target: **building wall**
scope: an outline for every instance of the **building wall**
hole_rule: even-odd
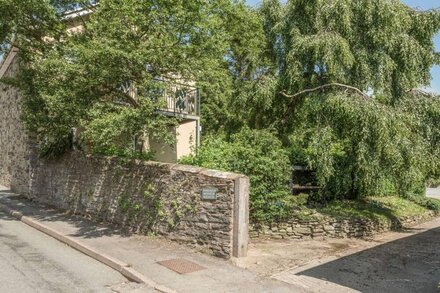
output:
[[[169,163],[173,163],[177,162],[178,157],[177,154],[177,142],[170,144],[160,141],[156,140],[153,138],[149,138],[148,149],[154,152],[154,159],[161,162]],[[169,130],[175,136],[177,135],[177,131],[176,127],[170,127]]]
[[[197,133],[197,121],[193,120],[186,120],[188,121],[183,121],[176,127],[171,127],[170,130],[176,137],[176,142],[172,145],[152,139],[151,138],[147,146],[155,153],[155,159],[160,162],[173,163],[177,162],[181,157],[193,154],[196,148],[197,142],[196,131]]]
[[[197,121],[187,121],[179,124],[177,131],[177,159],[180,159],[181,157],[190,155],[194,153],[196,147],[196,143],[197,137],[196,138],[197,126]]]
[[[30,154],[29,139],[23,124],[20,119],[20,108],[21,98],[17,90],[0,82],[0,184],[6,186],[11,187],[19,192],[24,193],[28,192],[30,165]],[[18,71],[19,61],[16,57],[16,51],[12,51],[5,59],[0,67],[0,78],[5,77],[13,77]]]

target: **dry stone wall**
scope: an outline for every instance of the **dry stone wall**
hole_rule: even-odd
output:
[[[32,172],[30,194],[40,202],[85,215],[90,215],[96,220],[117,224],[132,232],[141,233],[155,233],[224,258],[232,256],[233,244],[234,209],[237,181],[249,181],[245,176],[229,173],[212,171],[197,167],[115,158],[87,156],[80,152],[73,152],[57,160],[39,160]],[[202,188],[214,188],[218,190],[216,200],[203,200],[201,194]]]
[[[346,218],[348,219],[335,219],[328,217],[318,217],[311,219],[307,219],[293,218],[288,221],[279,223],[263,224],[252,224],[250,228],[249,237],[255,239],[311,239],[334,238],[367,238],[379,233],[392,230],[397,230],[403,227],[409,227],[425,221],[435,216],[434,212],[428,212],[428,214],[396,219],[392,221],[379,221],[364,219]]]

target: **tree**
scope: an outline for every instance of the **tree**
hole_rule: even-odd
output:
[[[286,77],[284,87],[293,93],[302,89],[333,82],[337,82],[351,85],[365,92],[371,90],[376,94],[383,94],[394,100],[399,98],[408,90],[430,84],[430,68],[439,61],[434,49],[433,38],[440,28],[440,13],[435,10],[424,12],[412,9],[398,1],[373,1],[369,0],[355,1],[324,1],[320,0],[306,1],[288,1],[280,30],[284,49],[281,55],[283,73]]]
[[[411,108],[402,109],[401,102],[417,103],[422,97],[410,93],[412,89],[426,86],[430,80],[430,68],[439,62],[432,39],[440,27],[440,16],[438,11],[418,12],[396,1],[288,1],[279,33],[283,41],[283,52],[279,55],[281,65],[280,91],[288,101],[284,106],[281,124],[292,140],[298,141],[301,131],[297,125],[305,118],[309,136],[302,141],[304,148],[309,150],[308,163],[315,168],[325,197],[347,197],[356,198],[374,194],[398,193],[406,196],[422,193],[430,169],[428,165],[433,155],[424,142],[430,139],[430,134],[414,130],[414,126],[418,124]],[[299,95],[290,95],[285,93],[300,93],[305,89],[318,89]],[[431,98],[430,105],[437,103],[436,98]],[[431,121],[429,125],[434,128],[439,127]]]
[[[419,11],[410,8],[398,1],[346,0],[289,0],[284,6],[277,0],[264,0],[259,10],[265,36],[256,59],[261,60],[251,77],[244,83],[238,83],[232,101],[240,101],[241,105],[235,113],[243,124],[253,128],[268,128],[276,130],[285,147],[291,150],[291,163],[307,165],[317,171],[318,182],[322,188],[320,196],[326,199],[337,197],[357,198],[369,195],[396,193],[403,195],[420,194],[428,177],[439,171],[433,166],[439,146],[433,147],[438,127],[438,98],[415,94],[413,90],[430,84],[430,68],[440,62],[439,57],[434,48],[433,38],[440,28],[440,14],[439,10]]]
[[[230,5],[222,14],[223,29],[225,30],[225,41],[226,49],[224,53],[224,57],[220,66],[206,74],[202,80],[202,115],[204,130],[208,133],[217,132],[219,129],[230,134],[240,129],[244,124],[243,117],[245,119],[247,111],[252,112],[256,108],[258,101],[252,104],[248,101],[244,99],[242,94],[249,91],[254,84],[253,80],[259,75],[258,70],[261,69],[264,62],[261,58],[263,50],[262,45],[265,41],[262,18],[256,10],[246,5],[244,1],[235,1],[234,5]]]
[[[22,62],[21,72],[16,80],[3,80],[17,86],[24,96],[24,119],[30,131],[36,134],[42,153],[48,155],[60,154],[70,147],[73,128],[80,131],[85,142],[93,151],[104,152],[110,150],[125,153],[133,138],[147,132],[163,139],[169,139],[167,128],[173,121],[155,113],[155,109],[163,106],[158,98],[163,88],[177,80],[189,80],[194,81],[216,67],[225,54],[225,33],[222,20],[222,11],[232,4],[228,1],[168,0],[150,1],[116,0],[101,0],[98,5],[91,5],[89,1],[27,1],[5,0],[0,3],[0,10],[5,16],[0,22],[1,43],[19,48]],[[75,18],[75,25],[81,25],[81,32],[73,33],[67,29],[73,25],[71,18],[66,17],[65,11],[73,7],[85,9],[91,14]],[[132,96],[131,91],[137,91],[137,99]],[[163,83],[156,80],[163,79]]]

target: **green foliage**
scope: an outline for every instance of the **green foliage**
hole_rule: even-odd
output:
[[[280,53],[278,58],[283,65],[283,87],[291,91],[296,91],[316,85],[332,82],[338,82],[352,85],[364,91],[372,90],[376,93],[381,93],[396,99],[403,95],[406,90],[429,84],[431,66],[438,62],[434,49],[433,39],[440,27],[439,11],[433,10],[425,12],[413,10],[400,2],[384,0],[375,1],[365,0],[353,1],[349,0],[337,1],[315,0],[308,1],[290,0],[284,8],[282,20],[278,29],[284,48]]]
[[[338,218],[348,218],[369,219],[383,222],[387,221],[398,222],[405,217],[422,216],[426,214],[428,210],[427,208],[416,203],[410,200],[394,196],[387,197],[369,197],[361,201],[351,201],[347,200],[335,201],[317,210],[322,214]]]
[[[431,165],[432,155],[425,142],[425,136],[413,131],[414,125],[407,120],[412,119],[413,114],[383,104],[372,98],[370,102],[362,98],[343,95],[326,96],[305,100],[301,107],[297,110],[299,119],[297,125],[290,138],[291,142],[291,160],[296,163],[305,163],[312,169],[316,170],[317,178],[322,190],[321,195],[327,199],[336,197],[343,198],[360,198],[373,195],[377,196],[381,195],[398,194],[402,196],[409,196],[422,193],[427,179],[432,169]],[[432,124],[426,124],[426,127],[436,127]]]
[[[416,198],[412,198],[411,200],[421,206],[433,211],[437,213],[437,214],[440,213],[440,200],[438,199],[423,197],[414,197]]]
[[[29,53],[34,49],[42,53],[51,48],[51,44],[45,44],[44,38],[47,37],[59,40],[64,33],[65,25],[61,20],[61,15],[57,12],[70,6],[74,1],[63,0],[41,1],[30,1],[2,0],[0,3],[0,55],[6,52],[13,45],[17,47],[25,53]]]
[[[402,221],[408,217],[422,216],[427,216],[427,212],[431,210],[437,213],[440,213],[440,200],[417,197],[412,199],[408,199],[396,196],[378,197],[367,197],[361,200],[335,200],[324,205],[310,206],[310,198],[306,195],[299,195],[295,200],[296,208],[291,210],[291,215],[304,220],[318,220],[325,216],[337,219],[348,219],[371,220],[383,223],[391,223],[400,226]]]
[[[440,14],[438,10],[416,11],[397,1],[362,1],[291,0],[282,6],[278,0],[265,0],[259,9],[265,40],[261,45],[262,50],[254,52],[261,62],[250,78],[236,85],[235,95],[231,97],[232,118],[239,126],[246,125],[252,128],[274,128],[278,130],[278,136],[288,150],[291,163],[306,165],[315,170],[322,190],[315,199],[319,201],[340,198],[362,198],[367,196],[397,194],[408,197],[421,194],[428,179],[438,177],[438,134],[439,128],[438,99],[413,90],[429,84],[431,67],[440,62],[434,48],[433,38],[440,28]],[[335,82],[343,86],[326,86]]]
[[[22,64],[19,76],[13,80],[1,80],[18,86],[24,96],[24,120],[29,131],[36,136],[42,154],[55,156],[63,153],[72,146],[72,130],[76,129],[87,149],[93,152],[126,154],[135,138],[147,135],[169,142],[173,139],[168,129],[176,122],[156,113],[163,105],[159,98],[161,90],[168,84],[181,80],[204,81],[204,77],[222,66],[227,49],[223,14],[233,7],[231,1],[167,0],[163,1],[103,0],[96,6],[90,6],[89,1],[29,1],[5,0],[0,3],[1,18],[0,23],[0,44],[5,44],[3,51],[10,46],[19,47]],[[75,2],[80,2],[77,6],[89,9],[94,13],[79,17],[75,20],[64,19],[64,11]],[[69,33],[67,28],[82,25],[83,32]],[[163,85],[157,81],[157,77],[166,77]]]
[[[225,137],[206,137],[203,142],[203,146],[198,152],[197,156],[183,158],[180,163],[196,165],[208,168],[224,170],[241,173],[249,176],[251,184],[251,216],[253,220],[265,220],[283,216],[286,211],[285,207],[288,200],[289,193],[287,185],[291,172],[290,164],[286,153],[282,147],[281,142],[272,134],[265,130],[252,130],[245,128],[238,133],[231,136],[230,140],[226,140]]]
[[[422,144],[426,151],[427,175],[429,181],[433,183],[440,180],[440,101],[440,97],[436,97],[424,95],[420,95],[415,98],[411,94],[398,102],[398,109],[405,113],[406,117],[406,123],[410,126],[411,130],[418,138],[420,144]]]
[[[222,16],[223,27],[225,31],[225,48],[224,57],[216,68],[200,76],[199,85],[201,88],[202,100],[202,123],[204,126],[204,130],[210,133],[220,130],[231,133],[243,126],[244,122],[242,119],[246,115],[236,113],[233,109],[245,112],[254,110],[255,104],[250,107],[244,105],[245,101],[240,98],[243,92],[252,87],[253,83],[251,82],[259,68],[264,64],[261,59],[261,53],[264,49],[261,44],[265,42],[262,18],[256,10],[245,5],[243,1],[232,1],[235,5],[231,5],[224,9]]]

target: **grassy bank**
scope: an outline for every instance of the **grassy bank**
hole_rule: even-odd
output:
[[[430,211],[440,213],[440,200],[427,198],[409,199],[395,196],[381,197],[368,197],[362,200],[336,200],[319,207],[312,207],[307,204],[308,200],[308,195],[300,195],[295,198],[295,204],[294,215],[305,220],[327,216],[337,219],[347,218],[356,219],[366,219],[384,222],[393,220],[425,215]]]

